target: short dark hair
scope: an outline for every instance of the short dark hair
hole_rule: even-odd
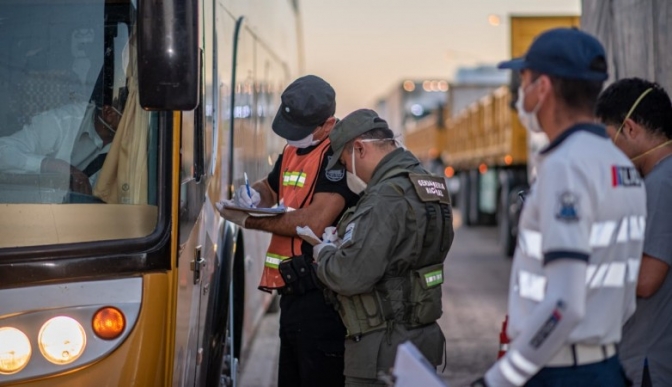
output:
[[[370,139],[389,140],[389,142],[393,142],[394,138],[394,133],[391,129],[387,128],[376,128],[370,130],[351,140],[346,144],[344,149],[347,149],[351,148],[355,140],[360,139]],[[381,141],[380,146],[387,145],[388,141]]]
[[[631,119],[654,134],[664,135],[667,139],[672,139],[672,103],[667,93],[659,84],[638,78],[626,78],[613,83],[602,92],[598,99],[595,111],[595,115],[604,123],[609,125],[620,126],[635,102],[646,90],[652,89],[639,103],[630,116]]]
[[[542,75],[548,76],[553,87],[555,96],[569,109],[575,111],[593,113],[597,99],[603,87],[603,81],[592,81],[577,79],[562,78],[532,71],[532,75],[535,80]]]

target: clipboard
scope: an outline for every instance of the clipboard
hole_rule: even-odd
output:
[[[261,208],[241,207],[233,205],[224,204],[223,208],[226,209],[245,212],[254,217],[264,217],[275,216],[283,214],[287,212],[286,207],[282,206],[273,207],[267,208]]]

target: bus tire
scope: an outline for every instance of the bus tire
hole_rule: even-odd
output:
[[[224,228],[225,232],[222,237],[221,248],[217,255],[215,271],[211,283],[213,293],[209,299],[208,312],[205,328],[203,348],[206,352],[204,356],[205,375],[201,377],[201,386],[216,386],[220,384],[226,347],[228,320],[230,282],[231,274],[231,262],[234,256],[233,247],[233,239],[230,228]]]
[[[233,298],[232,296],[234,316],[233,317],[233,321],[234,357],[239,360],[241,355],[242,340],[244,321],[245,280],[245,270],[244,265],[245,255],[242,246],[244,246],[242,238],[239,237],[237,245],[241,248],[235,252],[233,266],[233,276],[232,280]]]

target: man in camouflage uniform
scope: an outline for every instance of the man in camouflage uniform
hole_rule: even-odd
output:
[[[377,380],[379,371],[388,371],[394,362],[397,346],[409,339],[435,367],[441,362],[445,339],[436,321],[441,315],[441,285],[443,281],[443,262],[453,241],[452,216],[449,195],[442,178],[433,176],[425,170],[411,153],[398,147],[388,124],[372,110],[361,109],[352,113],[337,124],[330,134],[331,146],[335,152],[327,168],[333,168],[339,162],[346,166],[348,187],[354,192],[364,191],[357,206],[345,212],[337,228],[339,239],[335,244],[324,242],[314,247],[314,255],[318,263],[318,278],[337,295],[339,312],[348,331],[345,346],[345,366],[346,386],[364,386],[385,385]]]

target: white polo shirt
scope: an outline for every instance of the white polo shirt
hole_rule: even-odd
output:
[[[554,259],[567,258],[585,261],[588,265],[585,285],[587,289],[586,316],[570,334],[567,344],[581,343],[594,345],[620,342],[622,326],[635,310],[636,283],[641,259],[645,227],[646,207],[645,189],[642,180],[630,160],[614,146],[601,125],[580,124],[566,131],[541,152],[539,157],[538,178],[527,195],[521,217],[517,248],[514,257],[510,286],[508,335],[513,339],[520,333],[526,319],[545,296],[547,279],[544,275],[543,266]]]

